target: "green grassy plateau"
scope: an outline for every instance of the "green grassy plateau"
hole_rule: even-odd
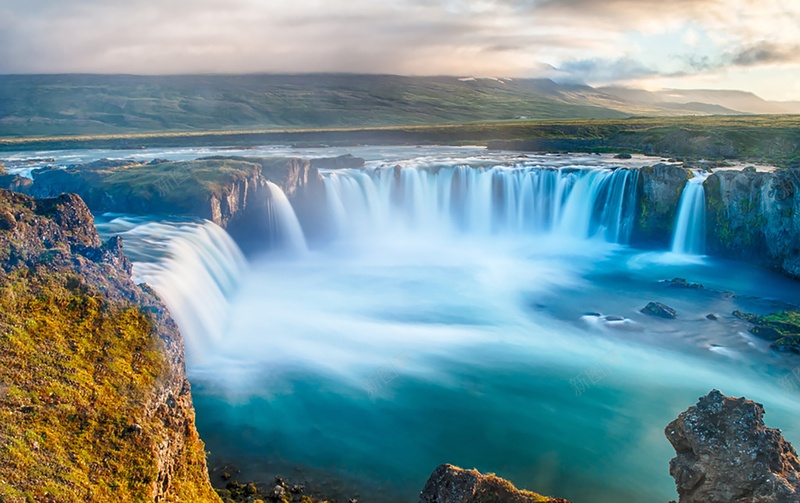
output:
[[[237,146],[242,147],[270,144],[292,144],[300,146],[331,145],[351,146],[368,144],[405,145],[447,144],[452,145],[487,145],[494,148],[539,151],[624,152],[716,159],[737,159],[774,164],[785,167],[800,167],[800,116],[794,115],[744,116],[649,117],[621,119],[527,121],[364,128],[323,128],[280,130],[177,132],[0,139],[0,151],[73,149],[84,148],[148,148],[186,146]]]

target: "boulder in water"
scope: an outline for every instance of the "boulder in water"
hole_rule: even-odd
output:
[[[766,427],[763,421],[764,410],[762,405],[743,398],[729,398],[714,389],[667,426],[664,432],[678,455],[670,461],[670,473],[676,482],[680,503],[723,503],[738,502],[787,503],[800,501],[800,462],[792,445],[783,438],[779,430]]]
[[[648,315],[658,317],[669,319],[674,319],[676,316],[676,311],[668,306],[659,302],[649,302],[645,307],[641,309],[641,312]]]
[[[771,348],[777,351],[782,352],[786,352],[791,353],[800,354],[800,336],[787,336],[779,339],[770,345]]]
[[[697,283],[691,283],[684,278],[675,278],[668,282],[669,286],[677,288],[698,289],[704,289],[704,285]]]
[[[733,312],[734,316],[752,324],[750,332],[762,339],[772,342],[770,347],[778,352],[800,353],[800,311],[784,311],[764,316],[760,316],[741,312],[737,310]]]
[[[551,498],[528,491],[517,489],[509,482],[492,474],[484,475],[475,470],[465,470],[449,464],[443,464],[436,468],[428,480],[419,498],[419,503],[481,503],[485,502],[504,503],[571,503],[563,499]]]
[[[632,155],[628,153],[621,153],[614,156],[615,159],[631,159],[632,157]]]

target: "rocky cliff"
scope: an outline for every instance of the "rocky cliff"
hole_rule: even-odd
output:
[[[326,207],[324,186],[318,170],[309,160],[296,158],[220,157],[212,157],[202,161],[213,162],[235,163],[239,165],[258,165],[255,175],[247,177],[242,181],[228,185],[226,190],[215,191],[211,196],[210,205],[213,215],[209,219],[226,229],[244,251],[258,251],[266,241],[263,236],[269,233],[271,223],[267,217],[270,200],[272,196],[267,182],[271,182],[278,186],[291,201],[295,212],[306,224],[306,231],[312,234],[318,234],[322,232],[319,228],[326,220],[324,216]],[[358,158],[349,159],[346,157],[339,162],[358,162]]]
[[[778,269],[791,276],[800,278],[800,169],[782,169],[771,173],[748,171],[717,171],[704,182],[707,208],[708,248],[710,253],[754,262]]]
[[[706,199],[707,235],[707,252],[713,255],[748,261],[773,268],[795,278],[800,278],[800,169],[780,169],[773,172],[757,172],[752,169],[740,170],[716,170],[704,183]],[[636,226],[631,240],[637,245],[667,247],[673,234],[681,195],[688,179],[693,176],[691,170],[681,166],[658,164],[654,166],[642,168],[639,180],[639,204]]]
[[[220,225],[227,225],[249,201],[264,196],[264,185],[258,164],[214,159],[183,162],[161,162],[157,160],[143,164],[132,162],[103,160],[61,169],[53,167],[34,171],[32,182],[27,183],[22,179],[9,180],[5,187],[39,198],[54,197],[64,193],[74,193],[79,195],[93,211],[141,214],[158,214],[191,215],[209,219]]]
[[[39,200],[0,189],[0,346],[0,460],[0,500],[10,502],[219,501],[208,480],[203,446],[195,429],[190,387],[184,372],[183,340],[174,322],[152,289],[132,283],[130,263],[122,253],[119,238],[100,243],[88,207],[74,194]]]
[[[639,204],[636,223],[632,238],[633,243],[639,244],[664,247],[669,245],[673,232],[680,199],[687,181],[693,176],[690,171],[680,166],[664,164],[658,164],[653,166],[645,167],[640,170],[639,183]]]
[[[735,502],[794,503],[800,500],[800,462],[794,449],[782,436],[779,430],[766,427],[763,420],[764,410],[762,405],[743,398],[729,398],[714,390],[668,425],[664,433],[678,454],[670,461],[670,473],[675,479],[681,503],[728,503]]]

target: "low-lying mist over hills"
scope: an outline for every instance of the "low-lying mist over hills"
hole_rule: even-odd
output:
[[[6,137],[175,131],[416,125],[540,119],[610,119],[634,116],[667,116],[725,114],[800,113],[800,102],[767,102],[752,93],[738,91],[670,90],[655,92],[618,87],[594,88],[586,85],[562,84],[546,79],[522,79],[454,77],[410,77],[386,75],[321,74],[277,75],[239,75],[130,76],[126,75],[0,75],[0,136]]]

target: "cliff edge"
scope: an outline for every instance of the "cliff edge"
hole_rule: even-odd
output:
[[[0,189],[0,354],[0,500],[10,502],[39,501],[45,502],[168,501],[219,502],[208,480],[203,445],[196,432],[189,384],[185,376],[182,338],[174,322],[151,288],[131,282],[131,264],[121,252],[121,239],[100,243],[88,207],[74,194],[39,200]]]

